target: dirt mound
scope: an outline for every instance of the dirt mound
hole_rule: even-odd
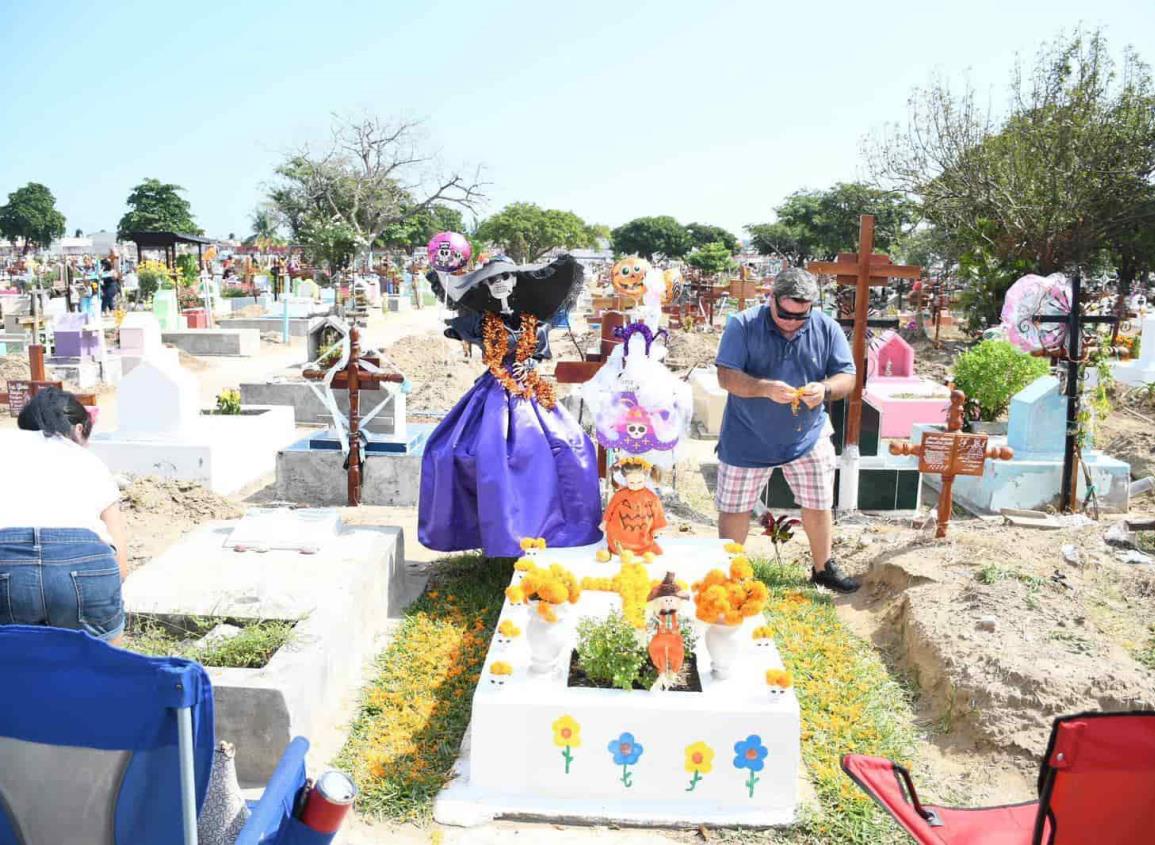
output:
[[[1116,408],[1112,413],[1098,421],[1095,436],[1095,447],[1129,464],[1133,478],[1141,478],[1155,474],[1155,413],[1146,409],[1138,411],[1126,406]]]
[[[0,356],[0,387],[9,379],[16,380],[26,380],[30,378],[30,369],[27,354],[14,354],[10,355]]]
[[[121,493],[121,507],[124,514],[128,544],[129,568],[133,569],[165,550],[196,526],[207,521],[238,518],[243,515],[243,507],[192,482],[149,477],[142,477],[132,481]]]
[[[412,413],[443,414],[450,410],[484,370],[480,351],[473,347],[472,358],[465,358],[463,344],[446,340],[440,332],[429,333],[404,337],[384,350],[389,358],[411,382],[412,388],[407,400],[407,410]]]
[[[1149,645],[1155,610],[1146,594],[1155,589],[1155,578],[1148,569],[1120,564],[1101,539],[1103,525],[1045,533],[975,522],[952,524],[950,538],[936,541],[909,529],[895,529],[871,544],[840,552],[840,557],[869,567],[866,580],[879,624],[874,637],[917,682],[927,714],[952,732],[963,732],[980,743],[1015,756],[1027,770],[1036,764],[1056,716],[1087,710],[1123,710],[1155,707],[1155,674],[1137,658]],[[1063,559],[1063,549],[1078,562],[1074,566]]]
[[[694,368],[712,365],[715,359],[722,332],[720,328],[715,331],[685,331],[678,329],[671,329],[667,343],[668,353],[664,363],[674,372],[681,375]]]

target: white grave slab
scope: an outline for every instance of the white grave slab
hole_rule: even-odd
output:
[[[270,549],[299,551],[307,553],[317,553],[335,538],[341,530],[342,522],[339,512],[334,509],[253,508],[248,510],[243,518],[237,522],[225,543],[226,547],[241,550],[261,551]]]
[[[704,639],[705,626],[693,618],[692,602],[685,603],[679,617],[693,620],[699,633],[696,654],[702,692],[649,692],[567,686],[569,656],[577,643],[576,624],[580,617],[605,615],[621,606],[617,594],[587,590],[560,620],[566,640],[558,673],[542,676],[531,674],[528,637],[529,608],[504,602],[500,621],[511,620],[523,633],[511,641],[495,634],[473,700],[468,746],[457,766],[457,777],[438,795],[433,810],[437,822],[472,826],[505,815],[576,819],[591,822],[696,826],[700,824],[771,826],[794,822],[800,771],[800,712],[793,688],[772,696],[765,683],[766,669],[783,667],[772,641],[752,639],[753,629],[765,623],[761,615],[746,620],[736,635],[739,651],[732,674],[725,680],[715,679]],[[730,563],[716,538],[663,538],[666,553],[647,566],[653,581],[672,571],[688,584],[701,579],[711,568],[727,569]],[[539,552],[539,565],[560,563],[577,577],[613,577],[620,563],[597,563],[594,546]],[[688,745],[703,741],[714,753],[712,770],[692,786],[685,765]],[[735,746],[752,738],[767,752],[751,787],[751,770],[733,764],[740,755]],[[555,725],[566,716],[577,723],[580,741],[568,749],[573,760],[566,760],[555,738]],[[643,750],[625,771],[612,752],[622,733],[630,733]],[[498,659],[512,666],[503,683],[493,681],[489,668]]]

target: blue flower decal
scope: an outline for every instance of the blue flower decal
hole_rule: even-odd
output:
[[[634,735],[628,732],[624,732],[616,739],[611,741],[607,747],[613,758],[614,764],[622,766],[622,773],[620,780],[627,788],[632,786],[632,775],[629,771],[628,767],[637,763],[644,750],[643,746],[635,740]]]
[[[762,743],[759,735],[750,735],[744,740],[734,744],[735,757],[732,764],[739,769],[749,769],[750,775],[745,784],[748,791],[749,797],[753,798],[754,788],[759,779],[755,773],[763,770],[768,750]]]

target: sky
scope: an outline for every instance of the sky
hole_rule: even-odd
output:
[[[1155,64],[1155,3],[1150,0],[912,2],[735,0],[716,2],[597,0],[562,4],[537,0],[450,2],[395,0],[255,0],[177,3],[131,0],[0,0],[0,199],[31,180],[50,187],[71,231],[115,228],[133,186],[148,176],[183,186],[197,222],[213,237],[243,236],[280,160],[303,144],[324,142],[334,114],[422,121],[423,142],[446,170],[482,171],[487,196],[480,217],[518,200],[575,212],[588,222],[615,226],[642,215],[670,214],[680,221],[722,225],[741,236],[744,225],[773,219],[773,208],[792,192],[866,177],[861,144],[886,124],[904,121],[911,91],[938,76],[970,85],[996,105],[1005,102],[1009,74],[1017,56],[1031,61],[1042,43],[1079,25],[1103,28],[1114,52],[1128,45]]]

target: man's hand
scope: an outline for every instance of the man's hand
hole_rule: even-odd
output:
[[[800,397],[802,401],[808,408],[813,410],[823,403],[825,396],[825,385],[820,382],[810,382],[801,389]]]
[[[775,402],[782,404],[790,404],[794,401],[796,394],[796,389],[783,381],[773,380],[766,382],[766,397]]]

